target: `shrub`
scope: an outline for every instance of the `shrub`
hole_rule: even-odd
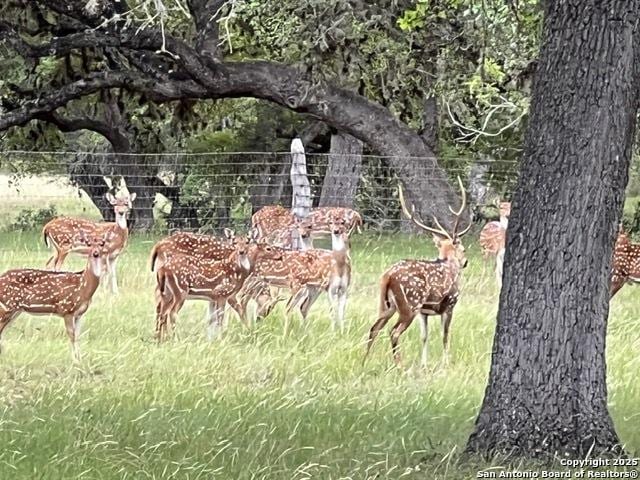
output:
[[[55,206],[51,205],[45,208],[35,209],[28,208],[20,211],[14,221],[11,223],[10,228],[13,231],[25,231],[39,229],[50,220],[57,216],[57,211]]]

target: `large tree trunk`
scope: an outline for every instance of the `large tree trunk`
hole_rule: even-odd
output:
[[[362,167],[362,157],[363,145],[361,141],[348,135],[339,133],[331,136],[331,144],[327,170],[324,179],[320,198],[319,206],[353,207],[357,188],[360,178]]]
[[[634,133],[640,73],[638,68],[640,3],[623,0],[547,1],[544,37],[534,88],[520,176],[516,190],[509,224],[503,286],[500,301],[489,382],[479,416],[467,447],[468,451],[486,454],[505,453],[522,457],[565,455],[575,458],[620,453],[621,447],[607,408],[605,344],[608,311],[610,265],[617,224],[620,219]]]

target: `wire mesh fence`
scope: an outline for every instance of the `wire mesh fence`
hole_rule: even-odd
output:
[[[153,229],[159,232],[181,229],[195,231],[214,232],[228,226],[245,229],[249,224],[252,213],[267,205],[291,206],[292,191],[290,174],[291,154],[279,152],[127,154],[80,152],[40,152],[7,151],[0,153],[0,188],[3,194],[4,208],[0,210],[0,222],[6,230],[23,229],[51,215],[76,215],[99,219],[112,220],[112,210],[105,197],[106,193],[137,193],[131,223],[134,229]],[[392,166],[391,158],[370,155],[306,154],[306,165],[312,206],[342,206],[354,208],[361,213],[367,229],[383,232],[398,230],[403,221],[398,200],[399,176]],[[497,199],[509,199],[517,178],[517,163],[512,160],[445,157],[440,162],[453,182],[460,175],[466,188],[471,206],[478,218],[497,216],[497,210],[490,207]],[[408,158],[399,160],[411,165],[412,176],[428,180],[435,173],[433,158]],[[429,191],[430,196],[439,196],[439,191]],[[405,174],[404,182],[411,181]]]

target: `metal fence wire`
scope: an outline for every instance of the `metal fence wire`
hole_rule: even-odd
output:
[[[39,210],[46,210],[51,214],[75,214],[96,218],[112,219],[112,211],[104,196],[108,191],[120,196],[126,192],[137,193],[131,222],[134,228],[153,228],[159,231],[180,229],[212,232],[228,226],[247,227],[253,212],[266,205],[291,206],[291,154],[287,152],[121,154],[86,152],[46,152],[6,151],[0,153],[0,178],[6,212],[2,221],[7,228],[16,227],[15,218],[25,211],[37,216]],[[354,208],[360,212],[367,228],[378,231],[397,230],[403,221],[398,200],[398,177],[391,165],[390,157],[347,154],[306,154],[306,168],[312,207],[323,206],[345,206]],[[439,162],[453,182],[457,176],[461,177],[467,190],[470,204],[479,217],[496,216],[495,208],[482,209],[501,199],[509,199],[517,178],[517,163],[513,160],[499,160],[479,158],[441,157]],[[414,174],[427,179],[434,174],[433,159],[410,158]]]

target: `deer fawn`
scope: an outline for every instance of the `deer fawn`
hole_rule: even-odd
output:
[[[105,247],[108,252],[106,259],[106,269],[105,274],[110,275],[111,293],[117,293],[116,263],[119,255],[125,247],[128,239],[127,215],[132,207],[132,203],[136,197],[135,193],[118,199],[108,192],[107,199],[114,208],[116,222],[95,222],[83,219],[67,217],[59,217],[52,220],[43,227],[43,234],[45,243],[54,249],[54,253],[47,263],[45,268],[59,271],[65,259],[69,253],[76,253],[84,256],[88,255],[89,250],[84,242],[80,241],[78,234],[81,233],[87,236],[102,235],[109,232],[109,239]]]
[[[632,243],[627,235],[621,227],[615,244],[612,265],[610,293],[610,299],[623,287],[625,283],[636,283],[640,282],[640,244]]]
[[[498,286],[501,287],[504,255],[506,240],[506,232],[508,225],[508,221],[511,210],[511,202],[499,202],[497,205],[500,212],[500,220],[487,223],[481,230],[479,240],[482,250],[483,259],[486,261],[490,256],[495,256],[496,260],[495,273]]]
[[[100,236],[89,237],[81,233],[73,241],[78,246],[81,242],[87,253],[88,259],[85,269],[80,272],[56,272],[48,270],[18,269],[8,271],[0,276],[0,335],[7,325],[20,314],[24,312],[35,315],[53,314],[64,318],[67,333],[71,342],[73,358],[78,361],[80,357],[77,341],[79,335],[81,318],[89,307],[93,296],[99,285],[106,259],[109,253],[108,249],[110,232]]]
[[[239,306],[235,297],[252,271],[256,261],[262,258],[281,259],[281,254],[272,247],[264,243],[250,244],[246,237],[233,237],[233,251],[228,259],[216,261],[177,253],[166,258],[164,264],[157,268],[157,287],[156,291],[157,307],[156,334],[159,340],[163,339],[168,329],[168,321],[174,326],[177,314],[187,299],[203,299],[209,302],[208,339],[213,340],[223,324],[224,307],[227,302],[240,314]]]
[[[400,201],[404,214],[418,227],[433,234],[439,253],[438,259],[432,261],[416,260],[404,260],[395,264],[382,275],[380,286],[379,312],[377,320],[370,330],[366,352],[363,362],[367,357],[372,345],[379,332],[397,311],[400,317],[391,332],[392,353],[396,364],[400,366],[400,355],[398,347],[399,338],[417,315],[420,320],[422,348],[422,365],[427,366],[428,315],[440,315],[443,329],[443,344],[446,356],[449,348],[449,332],[453,310],[458,300],[461,271],[467,264],[464,248],[459,239],[470,229],[471,224],[462,232],[457,232],[460,217],[466,205],[466,197],[462,182],[458,179],[462,195],[461,208],[456,212],[452,211],[456,217],[452,233],[447,232],[434,216],[436,229],[427,226],[415,217],[415,211],[409,212],[405,204],[402,189],[400,187]]]

